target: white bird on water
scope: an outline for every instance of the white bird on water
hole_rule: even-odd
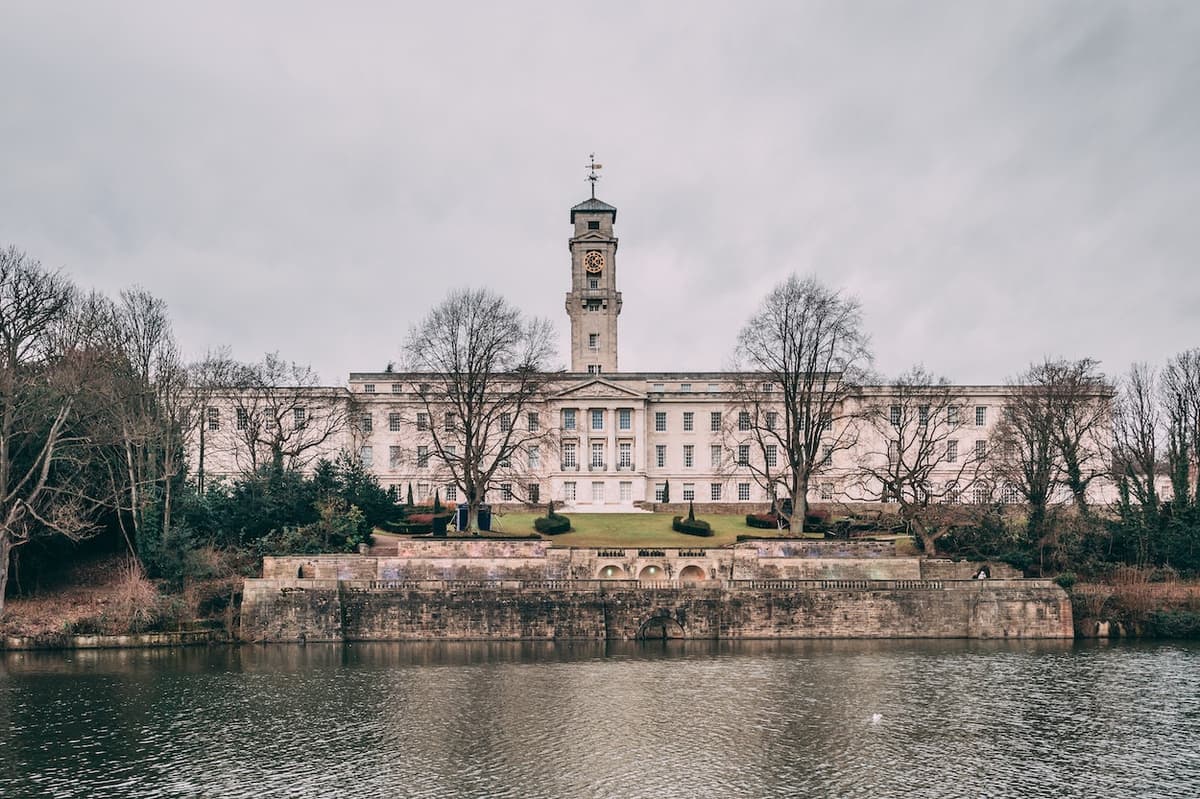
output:
[[[878,713],[874,713],[870,720],[872,724],[878,724],[882,719],[882,714]]]

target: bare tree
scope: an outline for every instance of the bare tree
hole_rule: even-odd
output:
[[[488,491],[529,471],[531,450],[538,448],[540,458],[548,457],[553,427],[540,414],[553,375],[546,370],[554,354],[552,325],[544,319],[527,319],[503,298],[487,290],[455,290],[423,320],[411,328],[404,346],[405,362],[420,410],[405,422],[415,428],[416,438],[438,462],[461,492],[468,507],[468,529],[478,529],[478,510]]]
[[[936,555],[938,541],[951,531],[958,514],[948,512],[947,505],[956,503],[975,486],[986,456],[974,447],[967,448],[961,437],[966,428],[965,407],[966,397],[945,378],[936,378],[918,365],[902,375],[876,397],[864,400],[865,424],[873,433],[858,450],[858,474],[854,488],[858,499],[897,503],[903,520],[920,539],[927,554]]]
[[[1149,528],[1157,524],[1160,500],[1157,485],[1160,468],[1162,422],[1159,400],[1161,396],[1157,371],[1145,363],[1133,365],[1120,383],[1114,400],[1113,417],[1113,477],[1120,491],[1120,502],[1125,512],[1132,512],[1135,506]]]
[[[788,517],[793,530],[802,530],[807,510],[807,495],[811,477],[839,451],[855,446],[859,422],[846,400],[856,391],[871,360],[868,338],[863,331],[859,302],[843,296],[811,278],[801,279],[794,275],[773,289],[739,334],[735,355],[737,376],[733,385],[734,415],[726,429],[726,447],[766,491],[777,514]],[[743,458],[747,446],[755,452],[753,458]],[[790,499],[790,514],[782,500]],[[774,457],[776,466],[767,465]]]
[[[185,446],[194,450],[196,458],[196,492],[201,495],[205,493],[208,473],[207,462],[209,455],[211,433],[210,429],[209,408],[220,411],[212,405],[217,397],[227,395],[240,366],[232,359],[228,346],[208,351],[203,358],[187,366],[188,402],[184,412],[183,434]]]
[[[1160,391],[1167,433],[1167,459],[1173,494],[1173,503],[1179,508],[1186,508],[1200,498],[1200,389],[1200,349],[1190,349],[1171,358],[1162,374]]]
[[[277,353],[266,355],[262,361],[233,369],[227,397],[234,411],[234,433],[240,444],[234,454],[242,460],[243,471],[251,474],[266,464],[276,469],[301,469],[326,452],[348,428],[355,411],[354,404],[340,391],[318,389],[319,377],[309,366],[285,361]]]
[[[73,318],[76,294],[72,285],[60,275],[43,270],[39,263],[11,246],[0,252],[0,608],[2,612],[11,551],[39,534],[60,534],[76,539],[94,531],[93,514],[100,502],[88,492],[86,479],[90,455],[77,407],[88,377],[96,373],[88,340],[82,338]]]
[[[1033,365],[1009,385],[1001,420],[995,431],[996,471],[1005,484],[1020,493],[1028,505],[1027,534],[1039,547],[1041,566],[1045,570],[1047,549],[1058,551],[1060,526],[1048,517],[1061,487],[1084,517],[1090,512],[1088,490],[1093,481],[1110,471],[1106,442],[1111,392],[1090,358],[1076,361],[1048,361]]]

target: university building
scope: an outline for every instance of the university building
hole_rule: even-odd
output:
[[[721,372],[621,372],[619,366],[619,319],[623,302],[618,286],[617,208],[593,197],[571,208],[569,287],[564,303],[571,328],[570,371],[557,376],[537,408],[507,422],[534,434],[487,496],[492,503],[557,503],[578,511],[628,510],[661,500],[669,484],[670,501],[760,507],[769,497],[756,473],[784,454],[737,441],[739,418],[744,412],[734,393],[737,376]],[[291,426],[303,431],[317,418],[343,415],[346,423],[304,452],[303,463],[345,451],[357,454],[384,486],[395,486],[403,494],[411,487],[418,502],[438,492],[443,501],[456,502],[462,497],[429,442],[430,427],[450,422],[430,417],[420,393],[430,376],[385,372],[351,372],[347,387],[311,389],[258,409],[237,408],[231,398],[214,400],[204,417],[207,475],[237,474],[264,456],[249,457],[246,432],[260,412],[276,431]],[[954,437],[940,443],[942,466],[929,478],[945,488],[961,477],[963,461],[983,458],[1005,399],[1005,386],[958,386]],[[810,484],[809,502],[881,501],[882,487],[862,478],[862,460],[887,451],[887,442],[863,428],[854,446],[831,452]],[[887,386],[861,391],[847,403],[886,402]],[[944,493],[948,501],[982,500],[982,486],[971,486],[963,497],[952,489]],[[855,414],[853,407],[844,407],[830,427]],[[1004,493],[1004,487],[988,486],[987,491]]]

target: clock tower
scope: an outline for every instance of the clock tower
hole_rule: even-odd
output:
[[[616,290],[615,263],[618,241],[613,232],[617,208],[594,197],[594,180],[593,197],[574,206],[570,212],[573,234],[569,241],[571,256],[571,289],[566,296],[566,308],[571,324],[571,372],[602,374],[617,372],[617,321],[622,305],[621,293]]]

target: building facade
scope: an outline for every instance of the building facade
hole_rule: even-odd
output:
[[[524,425],[528,443],[499,472],[487,495],[492,503],[543,503],[550,500],[577,511],[618,511],[662,501],[668,490],[670,501],[760,507],[770,499],[768,474],[777,473],[784,454],[775,447],[748,442],[738,387],[746,377],[722,372],[620,372],[618,356],[618,322],[623,300],[617,284],[616,208],[593,197],[571,208],[570,283],[565,305],[571,328],[570,372],[555,376],[535,409],[507,424]],[[234,475],[270,455],[246,455],[254,437],[245,434],[255,424],[283,432],[291,424],[301,440],[308,431],[323,431],[291,464],[304,468],[316,459],[348,451],[378,476],[381,483],[425,501],[437,493],[447,503],[461,500],[460,491],[431,444],[431,427],[452,422],[434,417],[424,399],[430,375],[386,372],[352,372],[346,387],[294,391],[286,408],[260,401],[252,410],[232,395],[215,399],[204,415],[206,473]],[[981,478],[1008,389],[1001,385],[956,386],[953,406],[938,410],[939,418],[920,422],[943,427],[928,485],[942,502],[1017,501],[1012,488]],[[879,502],[888,498],[877,467],[891,456],[886,434],[862,421],[872,405],[898,418],[888,386],[865,388],[843,402],[828,422],[830,438],[844,443],[830,448],[810,482],[809,502]],[[344,423],[328,434],[317,422],[337,416]],[[841,437],[840,425],[859,425],[853,437]]]

